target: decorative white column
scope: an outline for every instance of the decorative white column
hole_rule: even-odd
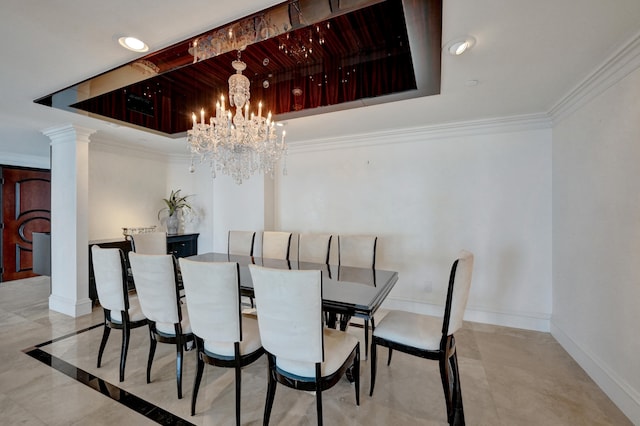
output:
[[[88,152],[89,137],[95,130],[69,124],[44,130],[43,134],[51,139],[51,294],[49,300],[49,309],[75,317],[92,313],[92,303],[89,297],[88,284]]]

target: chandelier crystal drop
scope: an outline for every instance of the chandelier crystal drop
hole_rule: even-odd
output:
[[[195,113],[192,115],[193,127],[187,133],[187,143],[192,155],[191,171],[194,172],[194,159],[197,155],[202,162],[210,162],[212,175],[215,179],[217,170],[231,177],[238,184],[260,171],[273,177],[278,162],[282,157],[285,162],[282,173],[286,176],[286,158],[287,146],[285,142],[285,130],[278,138],[277,125],[271,118],[271,111],[264,118],[262,114],[262,102],[259,103],[257,115],[252,112],[249,116],[250,80],[242,74],[247,64],[240,60],[240,51],[238,51],[238,59],[231,63],[236,72],[229,79],[229,102],[231,107],[235,107],[235,114],[230,110],[226,110],[224,96],[215,104],[215,117],[210,117],[209,123],[205,123],[205,110],[201,110],[199,123]]]

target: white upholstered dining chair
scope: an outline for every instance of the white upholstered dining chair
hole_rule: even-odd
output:
[[[142,254],[163,255],[167,254],[167,236],[165,232],[150,232],[148,233],[143,233],[131,235],[132,246],[132,250],[137,253]]]
[[[273,231],[263,231],[262,248],[262,258],[286,260],[289,260],[291,238],[292,234],[291,232]]]
[[[227,253],[229,257],[236,255],[243,256],[253,256],[254,250],[254,245],[256,233],[255,231],[250,231],[230,230],[228,233],[228,248]],[[254,309],[254,301],[252,296],[246,294],[242,296],[249,299],[249,305]]]
[[[329,264],[330,245],[332,238],[332,234],[321,233],[317,234],[305,233],[298,234],[298,262],[305,262]]]
[[[376,259],[377,241],[377,236],[369,235],[338,235],[339,266],[356,267],[369,269],[374,273]],[[365,359],[368,359],[369,330],[369,320],[362,318],[362,324],[358,323],[359,318],[353,318],[350,324],[356,326],[364,328],[365,347]],[[375,328],[375,322],[373,316],[370,321],[372,330]],[[338,274],[338,281],[342,278]]]
[[[147,365],[147,383],[151,383],[151,369],[156,348],[158,342],[176,345],[176,376],[178,399],[182,398],[183,351],[188,348],[188,344],[193,342],[193,337],[186,305],[180,303],[177,270],[174,255],[148,255],[130,252],[129,257],[132,272],[142,311],[149,323],[150,343],[149,355]]]
[[[241,400],[241,368],[257,360],[265,352],[261,344],[257,320],[252,317],[241,315],[239,272],[238,262],[201,262],[180,258],[179,262],[182,273],[185,296],[193,332],[195,337],[197,353],[197,366],[191,405],[191,415],[195,414],[196,402],[205,364],[235,369],[236,424],[240,426]]]
[[[246,231],[230,230],[228,233],[228,255],[236,255],[253,256],[255,236],[257,234],[253,231]]]
[[[92,254],[92,263],[99,302],[103,309],[104,315],[104,323],[103,336],[100,344],[97,361],[97,368],[100,368],[103,354],[111,329],[117,329],[122,330],[122,338],[119,373],[119,382],[124,381],[126,361],[130,338],[130,330],[147,325],[147,320],[141,310],[137,296],[128,292],[127,273],[123,251],[117,248],[102,248],[97,245],[91,246]]]
[[[391,363],[392,351],[396,350],[419,357],[438,361],[446,405],[448,423],[452,425],[465,425],[460,381],[454,333],[462,327],[464,314],[470,289],[474,258],[473,254],[463,250],[453,264],[451,269],[443,318],[392,310],[380,321],[373,332],[371,350],[371,372],[370,395],[373,394],[376,376],[377,346],[385,346],[389,350],[387,366]]]
[[[341,265],[375,269],[377,242],[377,237],[372,235],[338,235],[339,264]]]
[[[258,312],[258,321],[261,339],[268,357],[269,370],[267,396],[263,424],[268,425],[274,400],[277,382],[295,389],[315,392],[318,424],[322,426],[322,392],[334,386],[347,371],[351,371],[355,384],[356,402],[359,406],[360,360],[360,351],[358,339],[345,332],[325,327],[323,323],[322,298],[322,275],[320,270],[291,270],[273,269],[249,264],[256,300],[260,308]]]

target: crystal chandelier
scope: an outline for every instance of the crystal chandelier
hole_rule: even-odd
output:
[[[187,142],[192,155],[191,171],[194,170],[194,157],[199,156],[202,162],[209,161],[214,179],[217,171],[230,176],[239,184],[258,171],[273,176],[279,160],[286,156],[285,131],[278,137],[275,123],[271,118],[271,111],[265,119],[262,114],[262,102],[258,106],[257,116],[252,111],[249,116],[250,80],[242,74],[247,64],[240,60],[241,53],[238,49],[238,59],[231,63],[236,72],[229,79],[229,104],[236,109],[234,116],[231,110],[226,110],[224,94],[216,104],[215,117],[210,117],[209,123],[205,123],[205,110],[201,110],[199,123],[195,114],[193,114],[193,128],[187,132]],[[286,175],[286,158],[282,173]]]

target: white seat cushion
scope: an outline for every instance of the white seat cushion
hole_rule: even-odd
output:
[[[146,318],[142,312],[138,299],[136,295],[129,295],[129,308],[128,312],[130,321],[133,322],[144,320]],[[111,320],[117,323],[122,323],[122,318],[121,311],[111,311]]]
[[[252,353],[259,349],[262,346],[260,338],[257,319],[254,317],[250,317],[243,315],[242,318],[242,335],[243,339],[240,343],[240,355],[244,355]],[[234,356],[234,343],[230,342],[223,342],[207,340],[204,343],[205,350],[211,354],[233,358]]]
[[[376,326],[373,335],[390,341],[425,350],[438,350],[442,336],[442,329],[443,323],[441,318],[407,312],[391,310]]]
[[[182,329],[183,334],[188,334],[192,333],[188,312],[186,304],[180,304],[181,310],[182,319],[181,323]],[[156,328],[159,333],[170,336],[175,336],[175,328],[173,323],[164,323],[156,322]]]
[[[329,328],[324,328],[324,361],[321,365],[321,375],[325,377],[336,372],[343,364],[358,343],[358,339],[350,334],[337,330]],[[289,360],[282,357],[276,357],[276,366],[283,371],[301,378],[315,378],[315,364]]]

